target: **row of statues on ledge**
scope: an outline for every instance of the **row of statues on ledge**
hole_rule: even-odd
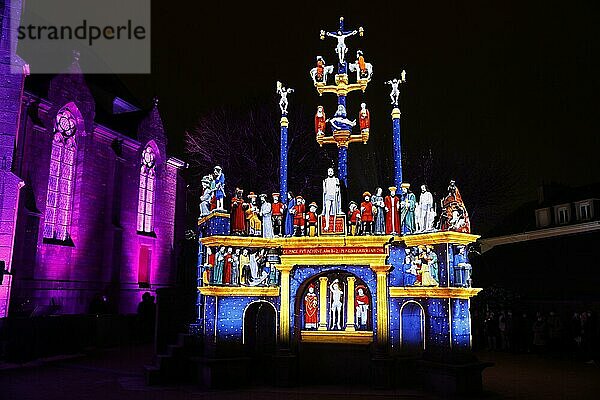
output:
[[[376,188],[373,195],[367,191],[363,193],[360,203],[353,201],[349,203],[346,219],[348,235],[401,235],[431,232],[438,230],[470,233],[470,221],[460,193],[453,180],[448,187],[448,194],[441,202],[442,211],[436,227],[435,221],[437,214],[433,197],[426,185],[422,185],[418,201],[408,183],[403,183],[398,194],[398,188],[393,186],[388,188],[389,194],[384,197],[382,188]],[[242,189],[236,187],[235,194],[231,200],[231,231],[233,235],[262,237],[266,238],[298,236],[316,236],[318,232],[319,216],[323,216],[324,224],[322,228],[323,233],[328,233],[335,229],[337,216],[343,215],[341,205],[340,181],[334,174],[333,168],[329,168],[327,177],[323,181],[322,212],[318,214],[318,204],[314,202],[307,203],[303,196],[294,196],[290,191],[283,202],[279,193],[272,193],[270,202],[266,194],[257,195],[251,192],[245,197]],[[200,217],[208,216],[212,211],[224,211],[223,204],[225,193],[225,176],[221,168],[216,166],[212,175],[205,176],[202,180],[203,191],[200,206]]]
[[[206,247],[205,260],[201,268],[202,285],[245,286],[275,286],[279,284],[279,273],[275,267],[268,261],[268,249],[260,249],[253,251],[247,248],[235,248],[222,246],[217,248]]]

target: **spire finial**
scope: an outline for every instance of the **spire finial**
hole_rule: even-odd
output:
[[[72,52],[73,62],[78,62],[80,58],[80,52],[77,50],[73,50]]]
[[[153,99],[153,107],[156,108],[158,106],[159,100],[157,96],[154,96]]]

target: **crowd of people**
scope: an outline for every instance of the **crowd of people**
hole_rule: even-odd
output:
[[[597,314],[591,311],[574,312],[570,317],[560,315],[553,311],[546,313],[539,311],[532,313],[524,312],[514,313],[510,310],[502,310],[498,312],[491,311],[481,314],[474,310],[472,325],[474,340],[473,347],[478,350],[499,351],[518,353],[561,353],[568,352],[588,362],[598,361],[598,352],[600,348],[600,327],[597,320]]]

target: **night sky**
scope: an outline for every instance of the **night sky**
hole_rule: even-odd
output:
[[[329,65],[335,62],[334,39],[319,41],[319,30],[336,30],[339,16],[344,16],[348,28],[364,27],[366,36],[349,38],[349,59],[353,60],[356,49],[363,49],[366,61],[374,64],[374,77],[365,95],[353,94],[348,99],[350,117],[357,112],[361,101],[366,101],[371,112],[372,139],[367,146],[350,146],[350,178],[370,186],[361,175],[361,158],[383,151],[391,154],[391,131],[389,89],[383,82],[407,70],[407,82],[401,96],[403,151],[410,154],[421,154],[433,146],[436,160],[446,175],[441,180],[456,179],[468,194],[478,190],[465,181],[466,169],[500,176],[507,183],[503,189],[505,208],[515,207],[522,201],[534,198],[538,184],[551,181],[579,185],[600,181],[600,164],[598,160],[598,24],[593,25],[598,14],[590,5],[566,3],[556,6],[541,1],[465,2],[384,2],[336,3],[244,2],[190,2],[184,5],[166,1],[154,1],[152,13],[152,76],[121,76],[128,89],[141,101],[149,103],[152,96],[158,95],[173,154],[182,155],[184,131],[194,125],[200,115],[218,106],[243,104],[248,99],[273,99],[276,79],[297,90],[290,98],[291,109],[301,103],[312,114],[318,104],[324,104],[329,115],[333,114],[334,96],[318,98],[308,74],[316,55],[323,55]],[[407,178],[422,176],[406,167]],[[436,190],[442,195],[445,187]]]

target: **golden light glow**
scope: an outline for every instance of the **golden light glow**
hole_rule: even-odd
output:
[[[327,276],[323,276],[319,278],[319,315],[318,330],[323,331],[327,330],[327,292],[328,280]]]
[[[389,340],[389,312],[388,299],[387,276],[389,270],[392,266],[387,265],[371,267],[376,271],[377,281],[377,337],[379,345],[386,346]]]
[[[457,244],[461,244],[465,245],[476,241],[480,236],[478,235],[448,231],[444,231],[442,232],[437,232],[403,236],[395,238],[395,241],[404,242],[409,247],[423,245],[442,244],[446,243]]]
[[[390,297],[400,297],[423,298],[451,298],[468,299],[478,294],[483,289],[479,288],[464,288],[442,287],[389,287],[389,293]]]
[[[353,276],[349,276],[347,279],[347,301],[346,312],[347,310],[346,326],[345,331],[355,331],[355,311],[354,307],[355,299],[355,292],[354,294],[355,286],[355,282],[356,278]]]
[[[277,267],[281,273],[281,290],[280,313],[280,341],[284,347],[289,344],[290,334],[290,299],[289,276],[292,266],[282,265]]]
[[[277,297],[280,293],[279,287],[248,287],[242,286],[238,287],[216,286],[205,286],[197,288],[202,295],[211,296],[224,297],[228,296],[232,297],[239,296],[262,296]]]
[[[373,331],[303,331],[301,333],[301,341],[309,343],[326,343],[349,344],[369,344],[373,342]]]
[[[408,247],[446,243],[459,244],[468,244],[476,241],[481,236],[477,235],[457,232],[446,231],[404,236],[393,236],[389,235],[379,236],[331,236],[309,237],[270,238],[239,236],[213,236],[201,238],[201,242],[207,246],[220,246],[218,245],[237,247],[270,248],[302,248],[325,247],[382,247],[393,240],[394,242],[407,244]],[[229,217],[229,214],[218,213],[214,213],[205,218],[215,215]]]

